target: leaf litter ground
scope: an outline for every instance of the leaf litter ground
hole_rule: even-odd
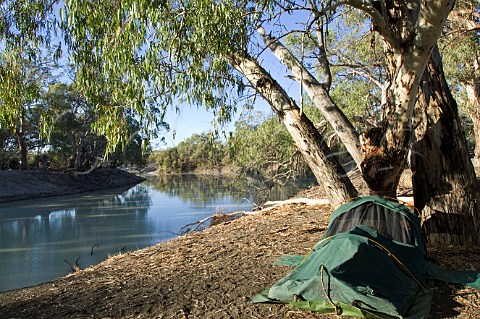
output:
[[[208,228],[201,232],[187,235],[144,249],[111,257],[103,263],[57,280],[32,287],[0,293],[0,318],[7,318],[318,318],[340,318],[333,315],[327,316],[275,304],[252,304],[251,298],[287,274],[292,268],[271,265],[281,254],[305,254],[322,237],[330,211],[329,205],[309,206],[302,204],[291,204],[280,206],[261,214],[247,216]],[[456,285],[437,283],[430,318],[480,318],[480,291]],[[480,249],[476,248],[432,250],[430,255],[440,263],[455,269],[480,269]]]

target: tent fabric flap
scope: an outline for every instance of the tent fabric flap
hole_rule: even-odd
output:
[[[480,273],[473,270],[469,270],[457,271],[444,268],[436,264],[431,262],[426,262],[426,273],[427,277],[431,279],[455,284],[459,284],[480,290]]]
[[[416,296],[419,282],[425,280],[414,278],[413,274],[406,271],[398,263],[388,252],[378,247],[374,242],[378,243],[383,247],[388,246],[386,238],[372,230],[368,232],[363,228],[357,228],[349,232],[338,234],[327,240],[324,240],[311,251],[301,264],[269,289],[268,298],[272,300],[293,301],[311,301],[332,300],[347,304],[354,302],[357,307],[364,310],[382,313],[399,318],[409,309]],[[369,238],[375,240],[370,242]]]
[[[287,266],[294,267],[299,266],[302,262],[304,258],[304,256],[302,255],[298,255],[284,254],[281,256],[271,264],[274,266]]]

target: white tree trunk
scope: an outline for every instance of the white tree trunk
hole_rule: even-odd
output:
[[[322,84],[316,79],[280,41],[266,34],[264,29],[261,27],[256,29],[266,45],[272,52],[293,74],[297,82],[302,84],[315,106],[321,111],[325,118],[330,124],[352,157],[359,168],[362,161],[362,156],[360,150],[360,143],[358,134],[354,127],[342,111],[332,100],[329,94]]]
[[[357,192],[337,159],[331,152],[323,138],[313,124],[300,110],[294,102],[274,79],[254,59],[245,57],[239,57],[230,61],[235,68],[248,79],[248,80],[270,105],[274,111],[283,122],[293,139],[296,145],[314,174],[319,184],[322,185],[331,204],[335,205],[348,199],[357,196]]]

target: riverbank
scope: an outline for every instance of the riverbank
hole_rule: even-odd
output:
[[[158,245],[124,254],[118,254],[97,265],[56,280],[31,287],[0,293],[0,318],[231,318],[235,319],[252,318],[341,318],[337,316],[327,316],[294,309],[283,305],[251,304],[251,298],[271,285],[290,271],[289,267],[272,266],[272,262],[283,254],[306,254],[323,234],[330,211],[330,205],[309,205],[296,203],[280,205],[255,215],[249,215],[214,226],[198,233],[185,235]],[[463,318],[480,318],[480,292],[474,289],[438,283],[435,291],[430,319]],[[441,252],[431,249],[431,256],[441,264],[454,269],[480,269],[480,248],[446,249]],[[318,187],[303,193],[301,197],[318,198],[325,196]]]
[[[88,174],[79,174],[75,175],[73,171],[54,171],[50,170],[45,173],[33,170],[23,171],[14,171],[12,170],[0,171],[0,203],[5,202],[36,198],[56,196],[108,189],[138,184],[146,179],[117,168],[100,168]]]
[[[57,280],[22,289],[0,293],[0,318],[235,318],[341,318],[302,311],[283,305],[251,304],[251,298],[271,285],[290,271],[289,267],[272,266],[272,262],[283,254],[305,254],[323,234],[330,211],[329,205],[283,204],[260,214],[247,216],[211,227],[201,232],[187,235],[144,249],[114,256],[102,263]],[[434,296],[431,319],[450,318],[480,318],[480,292],[473,289],[438,282]],[[431,250],[432,257],[448,267],[460,269],[471,268],[480,269],[480,248],[447,250],[441,252]]]

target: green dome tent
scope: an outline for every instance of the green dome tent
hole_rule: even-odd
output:
[[[455,272],[443,269],[427,261],[426,244],[419,217],[403,204],[377,196],[369,196],[356,199],[341,206],[332,213],[324,236],[306,256],[283,256],[276,265],[296,265],[297,267],[267,290],[254,298],[253,302],[280,302],[315,311],[367,318],[426,318],[429,314],[432,295],[431,279],[465,284],[480,289],[480,275],[475,271]]]

